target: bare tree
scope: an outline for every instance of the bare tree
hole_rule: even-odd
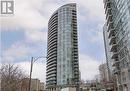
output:
[[[14,65],[10,64],[2,64],[1,68],[0,68],[1,82],[1,91],[20,91],[21,85],[21,83],[22,79],[26,77],[26,76],[22,70],[21,70],[19,66]]]

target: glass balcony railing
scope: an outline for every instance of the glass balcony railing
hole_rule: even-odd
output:
[[[112,55],[112,57],[110,58],[114,59],[118,58],[118,53],[117,52],[113,52]],[[117,60],[116,62],[118,62]]]
[[[117,74],[121,71],[119,69],[115,68],[113,71],[114,74]]]
[[[117,49],[117,44],[113,44],[110,49],[110,52],[116,51]]]
[[[114,33],[115,29],[110,29],[109,31],[108,38],[113,37],[111,36],[115,35],[115,31]]]
[[[115,36],[111,36],[110,39],[109,45],[110,44],[111,45],[116,44],[116,37]]]

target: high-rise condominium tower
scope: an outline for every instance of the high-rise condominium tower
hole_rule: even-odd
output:
[[[105,27],[106,27],[104,31],[105,32],[104,34],[106,41],[105,39],[106,46],[107,60],[110,61],[112,61],[113,64],[112,65],[114,70],[113,71],[117,78],[117,85],[118,91],[130,91],[130,0],[104,0],[104,5],[106,17],[106,23]],[[112,62],[108,62],[110,63]]]
[[[78,87],[79,81],[79,71],[78,54],[78,47],[77,30],[77,20],[76,9],[76,5],[75,3],[71,3],[62,6],[57,10],[54,12],[49,21],[48,26],[48,40],[47,57],[47,61],[46,78],[46,85],[48,90],[53,91],[66,87]]]

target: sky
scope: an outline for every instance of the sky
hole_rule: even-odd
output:
[[[103,37],[103,27],[105,20],[105,18],[103,6],[103,0],[15,0],[15,6],[14,10],[15,12],[13,16],[0,17],[1,33],[1,55],[2,59],[1,62],[4,63],[12,63],[17,65],[21,68],[29,75],[31,57],[35,57],[43,56],[45,57],[47,52],[47,35],[48,27],[47,29],[49,19],[55,10],[56,10],[60,7],[65,4],[72,3],[76,3],[77,5],[77,12],[78,32],[78,36],[79,58],[79,67],[81,74],[81,78],[85,80],[90,80],[94,79],[95,75],[99,74],[98,67],[101,63],[105,61],[105,55]],[[46,58],[41,58],[34,63],[32,76],[33,78],[37,78],[44,82],[45,82],[46,74]]]

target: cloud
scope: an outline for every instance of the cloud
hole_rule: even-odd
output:
[[[26,45],[22,43],[18,42],[14,44],[11,46],[11,47],[4,51],[2,53],[3,56],[2,57],[3,62],[10,62],[19,61],[15,59],[20,58],[22,58],[27,57],[28,54],[32,52],[31,48],[30,48]]]
[[[96,60],[92,58],[87,55],[83,54],[79,54],[81,55],[78,57],[80,57],[79,62],[80,68],[79,66],[81,73],[81,78],[85,80],[90,80],[94,79],[95,75],[99,74],[98,70],[99,64],[100,66],[100,61]]]
[[[61,6],[60,2],[57,0],[55,2],[51,0],[15,0],[15,12],[14,16],[8,17],[1,17],[1,23],[2,27],[14,28],[19,27],[20,27],[26,30],[35,30],[33,29],[37,30],[45,28],[47,28],[47,24],[48,20],[53,12],[59,7]],[[80,16],[79,19],[83,17],[85,18],[85,20],[90,18],[93,19],[98,19],[103,20],[104,18],[103,1],[101,0],[70,0],[65,0],[65,1],[61,3],[65,3],[64,4],[72,2],[76,2],[78,7],[79,7],[79,12]],[[84,10],[85,15],[80,14],[80,10]]]
[[[27,41],[28,41],[31,42],[29,41],[36,42],[47,42],[47,32],[43,31],[37,31],[31,30],[33,31],[29,30],[31,31],[26,31],[25,34]]]
[[[13,16],[5,17],[0,17],[1,21],[0,23],[1,23],[2,30],[7,31],[19,31],[17,30],[21,31],[21,29],[24,33],[26,35],[22,37],[24,37],[27,38],[25,39],[31,42],[46,42],[47,40],[47,27],[48,21],[51,15],[55,10],[56,9],[58,8],[58,6],[57,4],[46,0],[15,0],[15,8],[15,12]],[[53,8],[56,7],[57,7],[57,8]]]
[[[102,29],[101,25],[95,25],[97,26],[93,28],[89,28],[89,31],[86,32],[87,38],[86,37],[87,41],[89,41],[91,43],[102,44],[103,42],[103,32],[101,31]]]
[[[2,27],[14,28],[19,27],[20,27],[26,30],[37,29],[35,30],[41,29],[47,26],[47,21],[49,21],[45,18],[47,17],[41,16],[43,15],[39,12],[39,8],[41,7],[38,7],[42,5],[40,5],[42,2],[42,0],[15,0],[15,11],[14,16],[6,17],[1,17],[1,23]]]
[[[58,8],[58,4],[56,3],[51,2],[48,0],[15,0],[15,6],[14,10],[15,12],[13,16],[5,17],[0,17],[1,19],[1,24],[3,28],[8,28],[8,30],[14,30],[9,28],[14,28],[18,27],[22,28],[27,31],[30,30],[40,30],[44,28],[47,28],[48,20],[53,12]]]
[[[61,5],[73,2],[75,2],[77,3],[78,11],[78,15],[79,15],[78,19],[87,22],[93,21],[92,23],[98,19],[99,20],[103,21],[104,19],[103,1],[101,0],[64,0],[64,2],[60,2],[59,0],[54,1],[50,0],[15,0],[15,12],[14,16],[8,17],[1,17],[1,22],[2,28],[9,28],[7,29],[2,29],[7,31],[11,30],[14,31],[19,29],[10,29],[13,28],[22,28],[22,29],[25,33],[25,38],[26,36],[27,40],[35,42],[38,41],[44,40],[46,42],[47,39],[46,34],[47,31],[40,31],[44,29],[48,30],[47,29],[47,27],[48,21],[50,17],[53,13],[54,11],[58,9]],[[99,22],[97,23],[101,23],[103,22]],[[95,41],[94,39],[93,41]]]

